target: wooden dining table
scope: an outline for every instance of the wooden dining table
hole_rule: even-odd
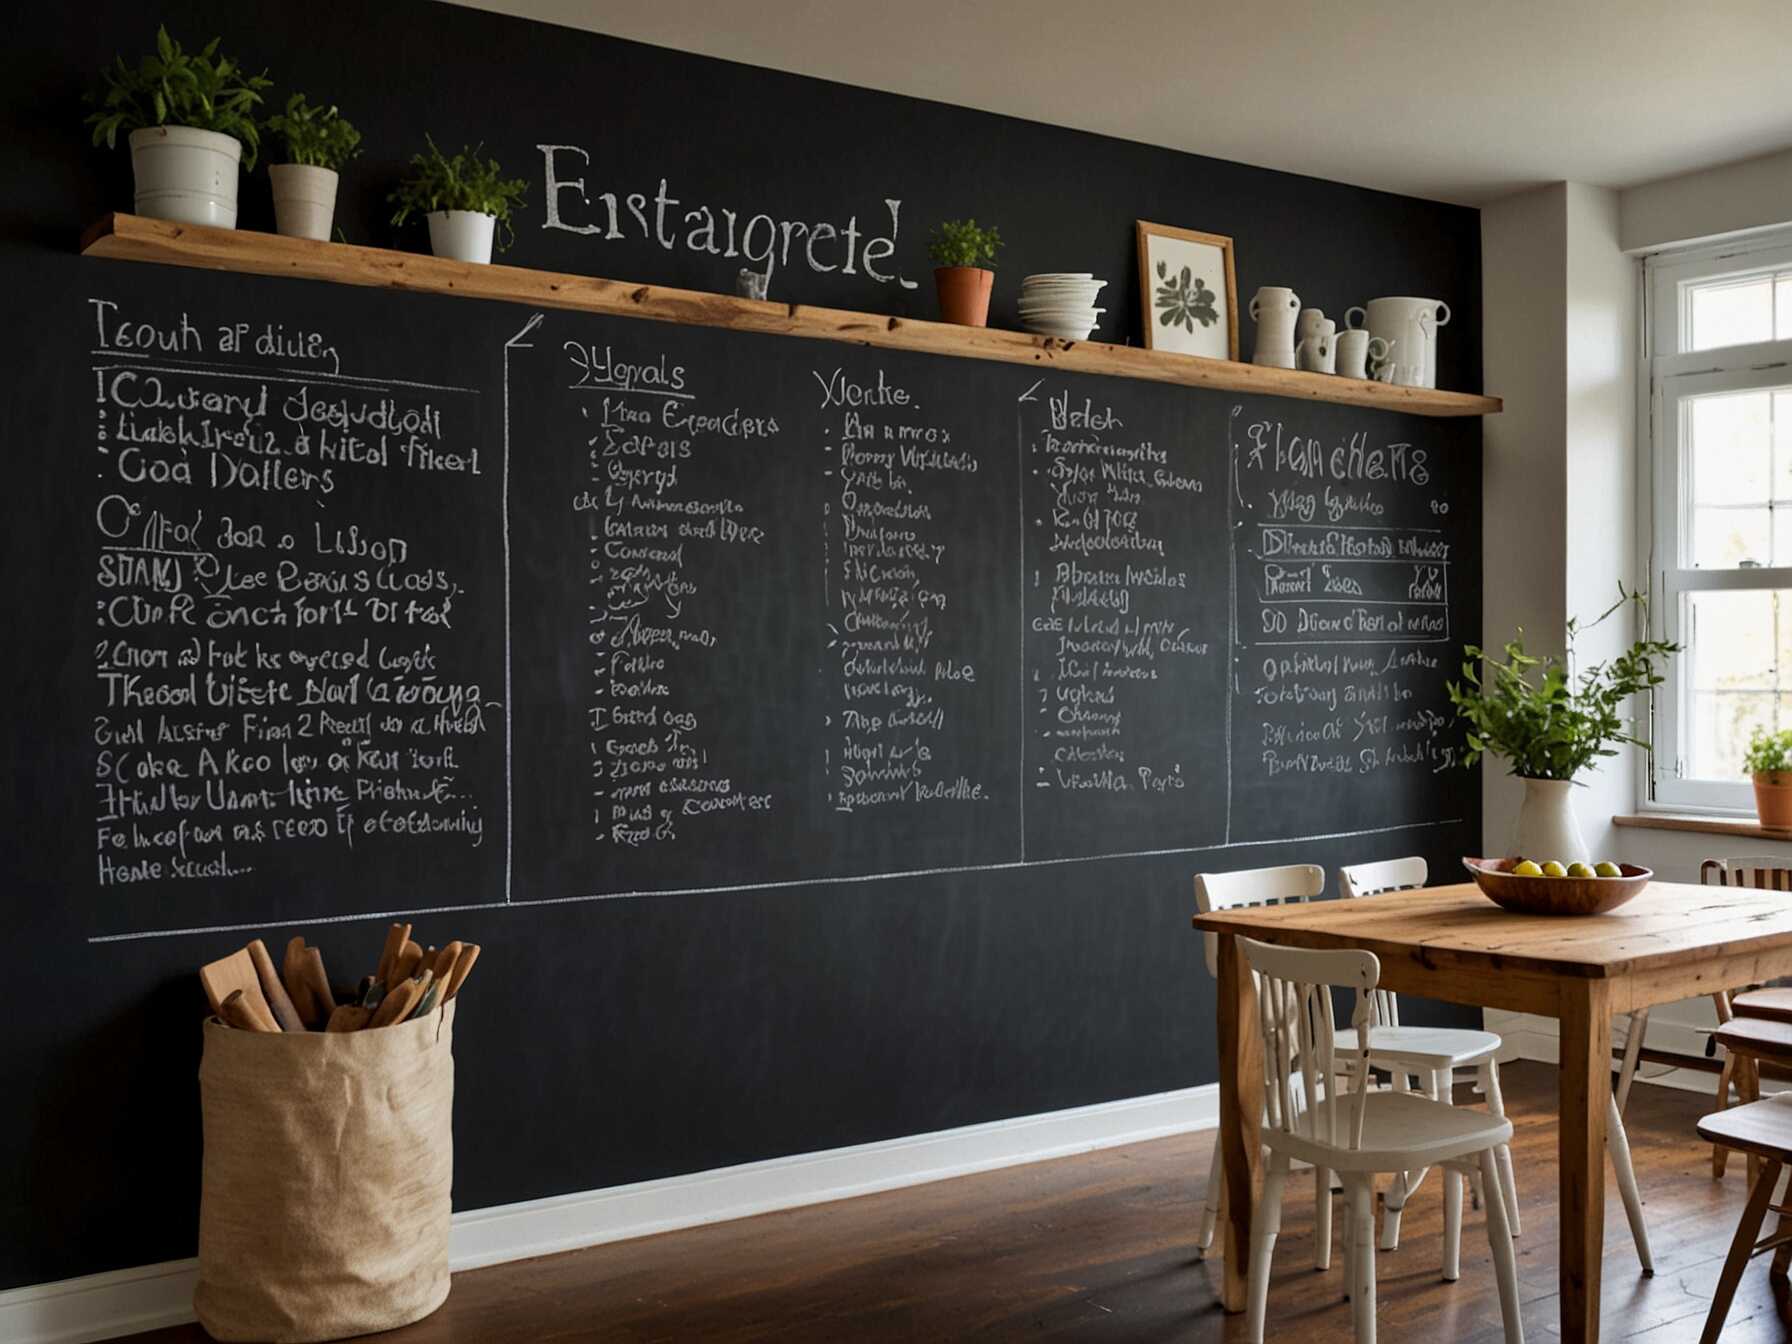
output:
[[[1614,1016],[1792,974],[1792,899],[1784,892],[1652,882],[1635,899],[1604,915],[1576,917],[1517,914],[1499,908],[1468,883],[1361,898],[1230,910],[1193,918],[1195,929],[1299,947],[1366,949],[1380,958],[1382,988],[1437,1000],[1551,1016],[1560,1020],[1559,1090],[1560,1314],[1564,1341],[1596,1341],[1599,1337],[1604,1218],[1605,1148]],[[1229,1312],[1244,1310],[1252,1217],[1261,1184],[1261,1149],[1257,1136],[1262,1114],[1264,1069],[1253,985],[1233,936],[1219,938],[1218,1011],[1222,1151],[1229,1198],[1222,1228],[1223,1302]]]

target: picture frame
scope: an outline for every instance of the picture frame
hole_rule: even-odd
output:
[[[1231,237],[1140,220],[1136,222],[1141,312],[1145,349],[1239,361],[1239,327],[1233,241]]]

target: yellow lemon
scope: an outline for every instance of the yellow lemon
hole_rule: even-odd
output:
[[[1537,877],[1542,876],[1542,869],[1533,861],[1527,859],[1520,862],[1511,870],[1514,875],[1526,877]]]
[[[1616,863],[1609,861],[1605,861],[1598,864],[1594,870],[1596,875],[1600,877],[1622,877],[1622,871]]]
[[[1595,876],[1595,870],[1585,862],[1574,862],[1567,868],[1567,876],[1578,878],[1590,878]]]
[[[1567,871],[1560,862],[1551,860],[1543,864],[1541,871],[1543,876],[1550,877],[1563,877],[1567,875]]]

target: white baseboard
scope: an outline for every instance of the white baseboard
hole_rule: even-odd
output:
[[[457,1271],[876,1192],[1214,1127],[1218,1122],[1218,1084],[1210,1085],[580,1193],[458,1213],[452,1222],[451,1267]],[[188,1322],[198,1262],[187,1259],[0,1292],[0,1339],[13,1344],[81,1344]]]

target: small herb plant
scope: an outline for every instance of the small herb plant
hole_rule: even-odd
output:
[[[936,266],[980,268],[993,266],[1002,243],[998,229],[980,229],[974,219],[944,221],[934,228],[929,247],[930,256]]]
[[[1522,635],[1505,645],[1505,661],[1494,661],[1479,647],[1466,645],[1462,683],[1449,682],[1447,692],[1468,729],[1462,763],[1471,767],[1485,752],[1506,758],[1514,775],[1529,779],[1570,780],[1601,757],[1616,755],[1616,743],[1629,743],[1647,751],[1651,744],[1636,733],[1625,711],[1632,696],[1661,684],[1664,679],[1655,664],[1681,650],[1678,644],[1644,639],[1610,661],[1576,673],[1574,647],[1581,628],[1573,617],[1567,623],[1567,660],[1529,655],[1523,650]],[[1647,601],[1641,593],[1626,593],[1620,584],[1620,598],[1585,629],[1595,628],[1623,608],[1636,607],[1646,629]]]
[[[413,216],[451,210],[470,211],[494,215],[502,236],[498,250],[502,250],[514,236],[509,223],[512,212],[519,208],[527,188],[525,179],[503,179],[498,161],[481,157],[482,144],[445,157],[431,137],[426,136],[427,149],[412,156],[411,171],[389,198],[397,208],[392,217],[393,225],[401,225]]]
[[[284,111],[268,118],[267,128],[281,137],[286,145],[287,161],[293,164],[317,167],[339,172],[349,161],[360,153],[361,134],[351,123],[341,116],[336,106],[312,107],[302,93],[294,93],[287,102]]]
[[[247,75],[240,63],[218,54],[220,39],[215,38],[198,52],[187,52],[163,27],[158,28],[156,50],[132,70],[120,55],[102,74],[104,92],[94,100],[99,106],[86,120],[93,128],[93,143],[114,147],[119,133],[170,124],[232,136],[243,144],[242,167],[253,168],[259,146],[259,125],[254,111],[272,82],[265,74]]]
[[[1773,731],[1758,727],[1751,735],[1744,759],[1744,772],[1751,775],[1792,772],[1792,729]]]

